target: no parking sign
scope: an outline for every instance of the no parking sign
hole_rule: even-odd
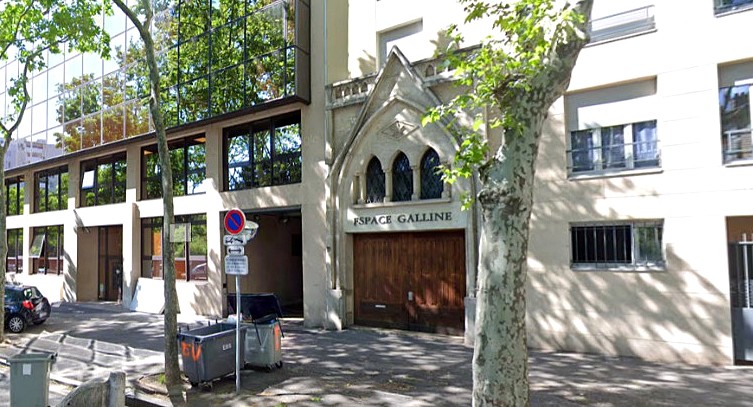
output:
[[[237,235],[244,230],[246,220],[245,215],[240,209],[232,209],[228,211],[224,218],[224,225],[227,232],[233,235]]]

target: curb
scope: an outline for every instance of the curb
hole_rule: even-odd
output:
[[[133,392],[129,393],[127,391],[126,395],[126,406],[135,407],[169,407],[173,404],[164,402],[161,400],[156,399],[137,392]]]

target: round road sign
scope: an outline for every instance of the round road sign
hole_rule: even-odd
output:
[[[224,225],[227,232],[233,235],[236,235],[243,231],[245,226],[245,221],[246,221],[244,213],[238,209],[232,209],[228,211],[224,218]]]

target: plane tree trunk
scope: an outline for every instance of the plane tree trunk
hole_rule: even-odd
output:
[[[527,255],[529,235],[529,222],[532,209],[535,166],[542,129],[551,105],[564,94],[569,84],[571,74],[580,51],[587,42],[587,35],[566,35],[567,40],[554,44],[550,55],[537,73],[527,79],[526,86],[508,87],[503,84],[496,89],[493,98],[496,106],[508,119],[502,123],[504,141],[494,155],[479,170],[481,189],[477,198],[482,214],[482,227],[479,257],[477,302],[473,367],[473,406],[530,406],[526,326],[526,303]],[[574,27],[576,32],[585,33],[593,0],[580,0],[574,9],[586,18]]]
[[[149,108],[154,122],[161,173],[161,182],[163,198],[162,257],[165,302],[164,321],[165,355],[165,371],[166,387],[171,395],[181,394],[181,375],[178,361],[177,324],[178,303],[176,285],[176,274],[173,245],[170,240],[170,227],[174,222],[173,189],[173,181],[169,149],[167,144],[165,124],[160,101],[160,81],[159,70],[156,60],[153,40],[150,29],[153,12],[150,0],[140,0],[139,4],[145,16],[145,22],[141,22],[136,14],[124,4],[122,0],[113,0],[118,7],[124,12],[137,28],[144,44],[144,49],[150,84]]]

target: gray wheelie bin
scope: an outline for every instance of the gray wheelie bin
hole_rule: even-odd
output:
[[[56,359],[57,353],[29,353],[15,355],[8,358],[10,366],[10,407],[44,407],[48,406],[49,396],[49,378],[51,365]]]
[[[281,347],[281,341],[282,333],[279,320],[275,318],[267,318],[263,320],[257,320],[250,324],[242,324],[246,330],[246,335],[244,357],[245,364],[253,367],[264,368],[270,371],[273,367],[282,368],[282,363],[281,358],[282,354]]]
[[[213,381],[227,375],[235,373],[236,341],[236,325],[228,323],[218,323],[209,326],[183,332],[177,335],[179,350],[181,354],[184,375],[188,377],[190,383],[195,386],[201,384],[209,384]],[[245,340],[245,330],[241,329],[241,352],[243,356],[243,344]]]

